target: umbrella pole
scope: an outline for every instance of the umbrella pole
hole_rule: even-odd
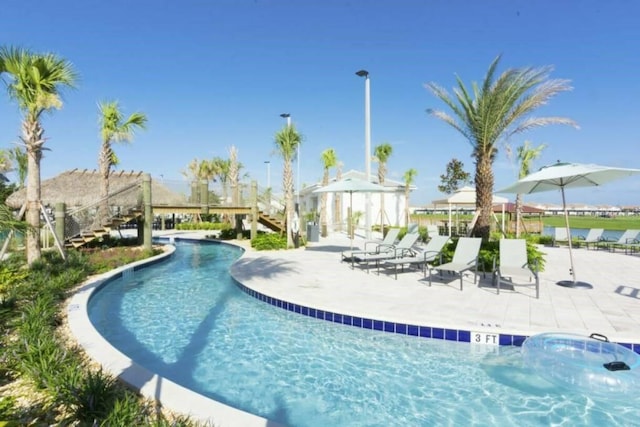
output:
[[[349,233],[351,250],[353,250],[353,240],[354,234],[353,225],[353,221],[352,200],[352,196],[353,192],[349,192],[350,196],[350,204],[348,216],[349,217],[348,224]]]
[[[563,208],[565,217],[565,222],[567,231],[569,252],[571,267],[571,272],[573,280],[562,280],[556,283],[557,285],[571,288],[575,288],[590,289],[594,287],[590,284],[585,282],[577,281],[576,276],[574,263],[572,251],[572,242],[569,223],[568,211],[566,205],[564,190],[564,186],[560,186],[561,190],[563,204]]]
[[[573,278],[573,282],[577,282],[576,277],[574,262],[572,252],[572,241],[569,222],[568,211],[566,205],[565,195],[564,190],[564,186],[561,186],[561,191],[565,221],[568,239],[569,255],[570,256],[571,272]]]

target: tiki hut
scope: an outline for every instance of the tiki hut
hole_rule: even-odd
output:
[[[43,205],[53,207],[57,203],[64,202],[69,209],[97,204],[99,200],[100,186],[100,176],[99,171],[74,169],[60,174],[55,177],[41,181],[41,198]],[[109,205],[127,207],[140,205],[141,197],[141,192],[135,188],[135,184],[141,182],[144,172],[113,171],[110,176],[109,186],[110,190]],[[157,205],[184,205],[187,200],[186,195],[172,191],[160,182],[152,179],[152,204]],[[26,200],[26,192],[24,188],[7,197],[6,203],[10,208],[19,209]]]

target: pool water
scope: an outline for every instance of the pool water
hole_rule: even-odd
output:
[[[190,389],[232,406],[290,426],[421,426],[444,425],[487,426],[521,425],[532,426],[567,425],[635,425],[640,419],[640,402],[636,399],[598,401],[581,394],[565,391],[539,378],[523,365],[519,347],[489,348],[454,342],[405,336],[357,328],[315,319],[286,311],[257,300],[240,291],[228,273],[229,267],[241,254],[239,249],[223,244],[204,244],[176,241],[177,251],[171,259],[110,282],[91,298],[89,305],[90,320],[106,339],[136,362]]]

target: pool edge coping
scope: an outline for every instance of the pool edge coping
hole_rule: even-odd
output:
[[[169,410],[192,418],[206,425],[214,425],[218,427],[231,426],[262,427],[277,427],[281,424],[248,412],[235,408],[191,390],[157,374],[136,363],[109,343],[95,328],[89,319],[88,304],[91,296],[103,286],[122,275],[126,271],[149,266],[173,256],[176,249],[172,244],[164,246],[169,249],[156,256],[122,266],[91,278],[79,285],[67,302],[65,308],[69,330],[76,342],[92,360],[101,365],[103,369],[134,389],[143,396],[158,402]],[[200,237],[179,237],[178,240],[208,240]],[[226,242],[219,242],[245,250],[242,246],[236,245]]]

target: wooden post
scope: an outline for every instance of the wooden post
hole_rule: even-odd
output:
[[[57,237],[60,242],[65,242],[65,202],[60,202],[55,204],[55,233]]]
[[[258,206],[257,191],[258,188],[257,183],[254,179],[251,183],[251,226],[251,234],[250,238],[253,240],[257,235]]]
[[[143,199],[144,209],[143,232],[143,245],[145,250],[152,250],[152,230],[153,218],[152,203],[151,180],[150,174],[144,174],[143,179]]]

